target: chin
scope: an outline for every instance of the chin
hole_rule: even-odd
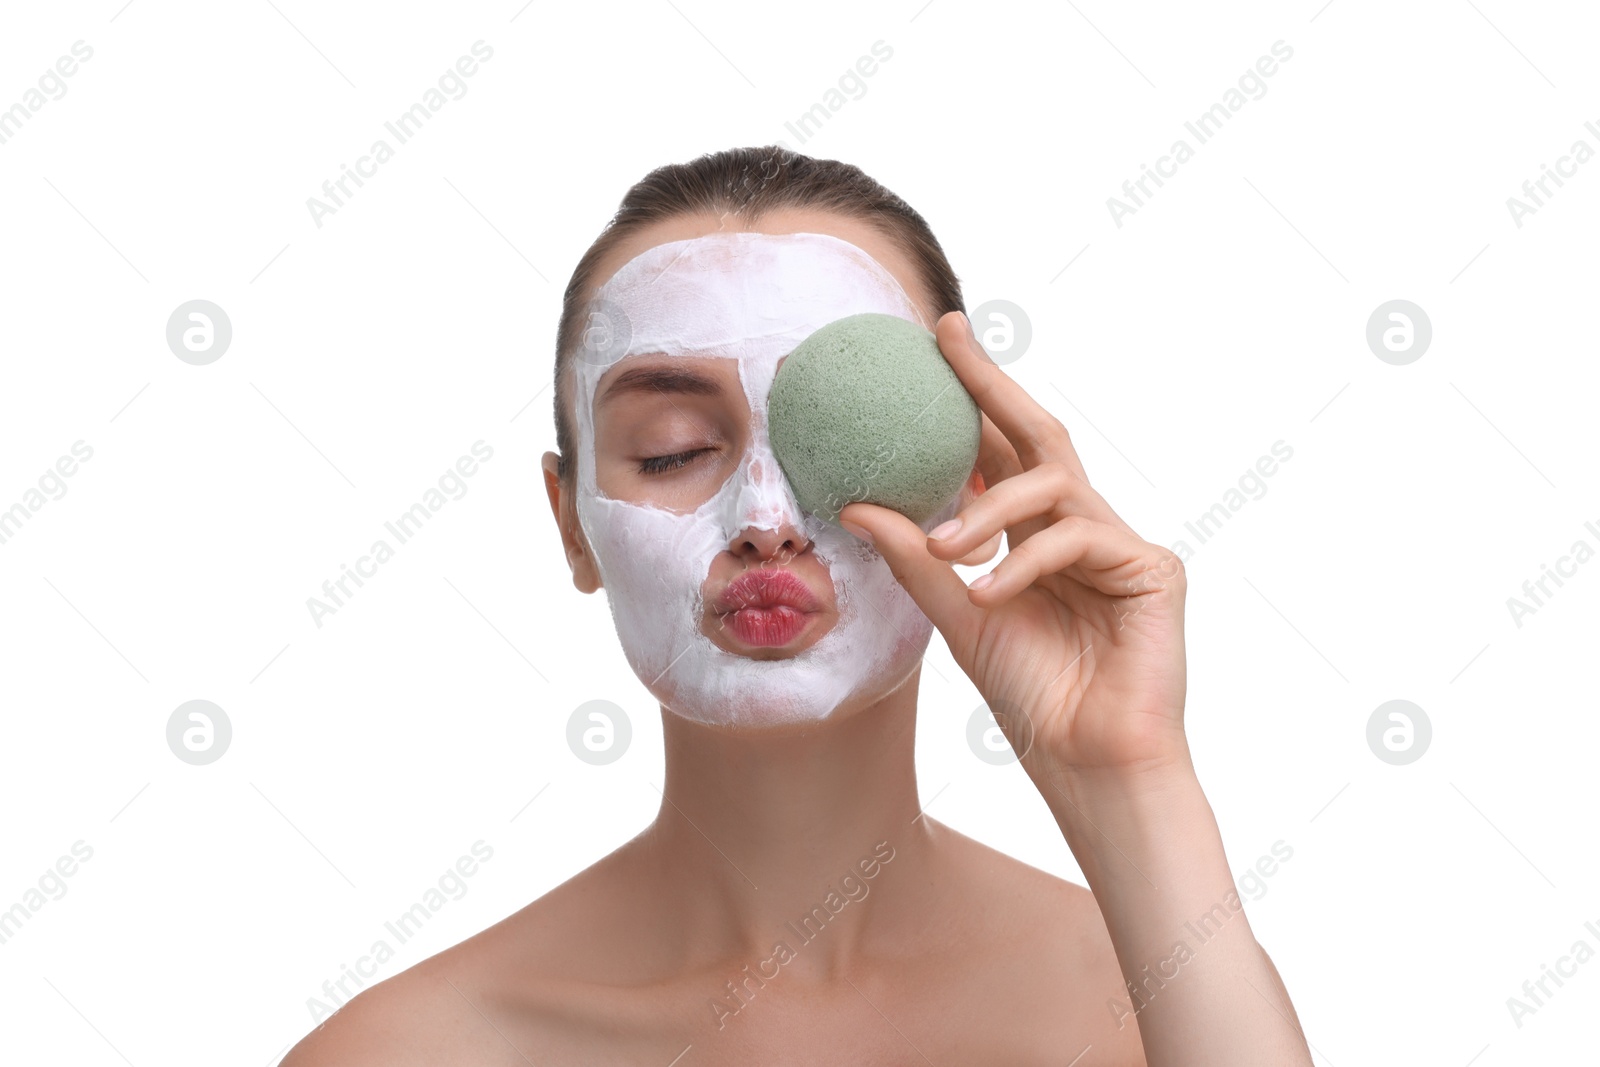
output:
[[[901,619],[897,630],[884,626],[870,634],[849,632],[851,628],[834,627],[809,649],[780,658],[758,659],[723,649],[704,635],[678,658],[671,670],[652,681],[648,674],[659,655],[628,656],[637,675],[665,709],[682,718],[708,725],[760,730],[837,722],[873,705],[915,679],[933,630],[924,618],[923,627],[910,627]],[[881,640],[885,632],[895,634],[892,641]]]

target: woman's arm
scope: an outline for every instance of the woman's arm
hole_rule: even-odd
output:
[[[1130,774],[1081,775],[1051,783],[1046,799],[1101,908],[1129,991],[1106,1008],[1119,1027],[1137,1023],[1149,1065],[1311,1064],[1308,1046],[1285,988],[1268,955],[1255,939],[1229,871],[1215,818],[1189,763]]]
[[[896,577],[942,634],[953,655],[981,693],[1053,812],[1098,901],[1128,987],[1126,1003],[1107,1005],[1121,1026],[1136,1020],[1151,1067],[1266,1063],[1310,1066],[1309,1051],[1282,983],[1241,911],[1214,817],[1195,775],[1183,729],[1186,682],[1183,617],[1187,577],[1175,554],[1140,538],[1090,485],[1065,427],[987,357],[963,315],[951,311],[937,325],[940,349],[984,414],[978,467],[986,487],[936,539],[895,511],[865,503],[850,503],[839,515],[848,528],[874,541]],[[986,577],[967,587],[949,562],[984,557],[1003,532],[1009,553]]]

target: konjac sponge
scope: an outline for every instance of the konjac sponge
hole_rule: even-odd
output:
[[[953,499],[974,469],[981,435],[980,410],[941,353],[934,335],[915,323],[889,314],[863,313],[835,320],[811,333],[781,362],[768,397],[768,430],[772,448],[802,508],[833,524],[846,504],[861,500],[896,510],[920,525]]]

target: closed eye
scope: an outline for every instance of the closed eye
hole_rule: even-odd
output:
[[[716,451],[712,448],[703,448],[671,455],[645,458],[638,466],[638,473],[646,475],[658,475],[667,473],[685,466],[695,457],[705,452]]]

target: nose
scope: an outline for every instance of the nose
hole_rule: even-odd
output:
[[[728,528],[734,531],[728,543],[728,550],[753,565],[772,560],[784,561],[805,552],[813,543],[804,528],[804,519],[781,468],[764,439],[755,443],[736,476],[741,483],[734,497],[734,511]]]
[[[770,562],[782,565],[808,550],[812,543],[799,526],[784,521],[777,529],[770,529],[748,526],[739,531],[729,544],[729,551],[745,562],[747,566],[757,566]]]

